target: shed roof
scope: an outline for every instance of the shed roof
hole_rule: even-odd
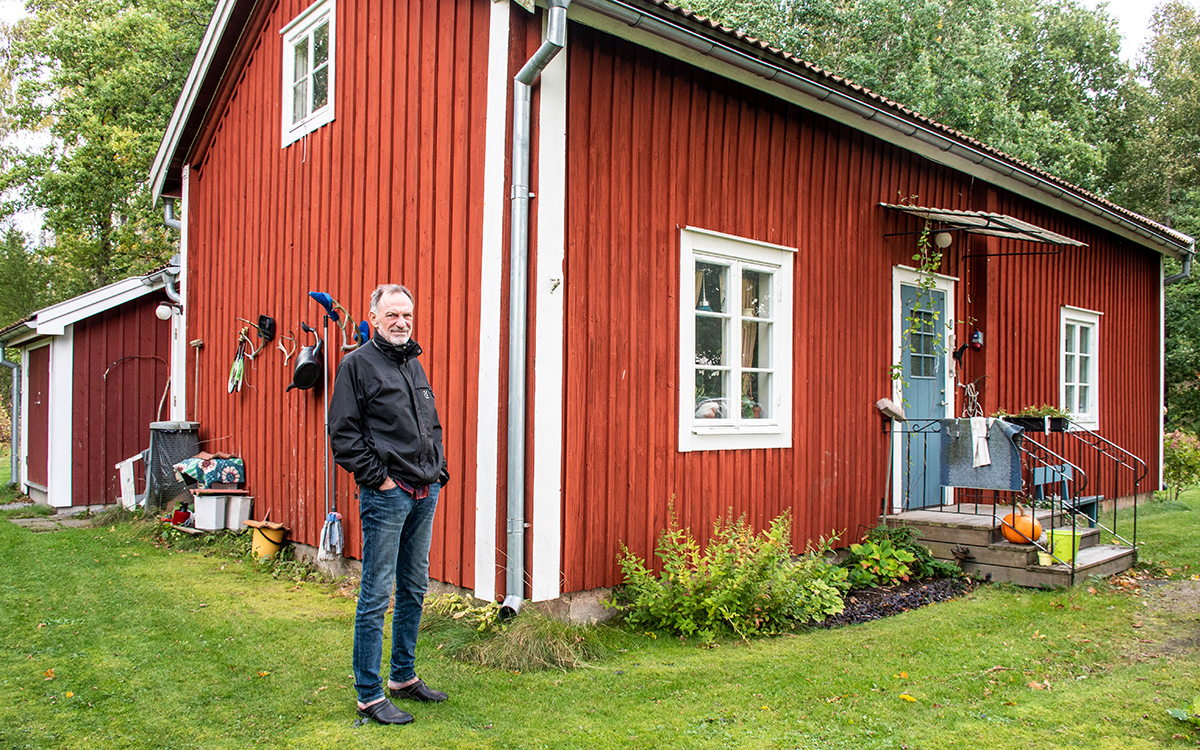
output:
[[[164,288],[167,282],[166,278],[173,268],[168,266],[141,276],[130,277],[36,311],[26,318],[9,325],[0,331],[0,346],[10,346],[24,343],[40,336],[63,335],[67,326]]]
[[[880,136],[880,125],[884,126],[884,138],[892,143],[1005,188],[1025,188],[1029,197],[1133,240],[1150,249],[1179,258],[1195,251],[1193,238],[1162,225],[911,110],[905,106],[745,34],[663,0],[574,0],[572,19],[594,24],[598,18],[609,32],[635,40],[647,34],[778,83],[832,107],[844,123]],[[178,191],[183,166],[197,146],[197,139],[215,104],[223,79],[238,72],[240,42],[249,34],[260,0],[219,0],[153,164],[150,178],[155,198]]]

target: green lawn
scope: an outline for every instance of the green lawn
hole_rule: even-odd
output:
[[[1087,585],[1063,592],[1036,592],[1001,586],[987,586],[964,598],[861,626],[706,648],[664,637],[605,630],[604,638],[614,650],[603,663],[570,672],[514,674],[451,661],[428,634],[418,643],[421,676],[453,696],[446,704],[411,707],[418,720],[409,727],[356,726],[349,660],[354,602],[327,585],[280,581],[235,560],[154,547],[143,525],[127,524],[35,534],[0,519],[0,644],[0,748],[242,748],[254,746],[306,748],[457,747],[654,748],[1126,748],[1195,747],[1200,736],[1166,714],[1200,690],[1195,610],[1169,613],[1150,607],[1162,587]],[[1192,560],[1200,493],[1191,493],[1180,504],[1155,506],[1141,515],[1139,533],[1156,560]]]

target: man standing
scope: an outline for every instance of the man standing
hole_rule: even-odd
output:
[[[411,292],[402,285],[383,284],[371,294],[369,319],[376,330],[374,339],[347,355],[339,365],[330,403],[328,418],[332,450],[337,464],[354,474],[359,490],[363,545],[361,589],[356,612],[352,661],[360,716],[385,724],[407,724],[414,716],[399,709],[384,695],[380,676],[384,619],[393,587],[395,592],[392,646],[388,687],[391,696],[420,701],[444,701],[448,694],[429,688],[414,672],[415,649],[424,596],[428,583],[428,558],[439,488],[448,480],[440,425],[431,388],[418,357],[422,349],[411,337],[414,303]]]

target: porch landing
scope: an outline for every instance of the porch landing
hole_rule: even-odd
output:
[[[1136,552],[1132,547],[1100,544],[1101,530],[1078,527],[1081,536],[1074,566],[1058,563],[1047,566],[1039,565],[1037,545],[1030,544],[1014,544],[1003,538],[999,521],[1012,510],[1008,507],[999,507],[994,517],[992,505],[965,504],[947,507],[941,510],[917,510],[886,516],[882,519],[890,526],[914,527],[920,534],[920,541],[930,548],[935,558],[960,564],[964,572],[997,581],[1005,581],[1028,587],[1051,588],[1071,586],[1094,576],[1108,576],[1131,568],[1136,561]],[[1053,518],[1050,510],[1039,510],[1035,514],[1043,529],[1070,525],[1069,519]]]

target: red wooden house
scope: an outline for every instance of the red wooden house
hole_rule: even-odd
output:
[[[302,542],[315,545],[327,508],[320,391],[286,391],[291,367],[275,349],[253,360],[241,393],[225,391],[240,318],[272,315],[283,333],[322,317],[307,291],[330,292],[358,321],[377,282],[403,281],[416,293],[416,336],[440,404],[452,477],[439,509],[430,575],[487,597],[518,593],[541,600],[618,583],[620,544],[647,557],[673,506],[680,522],[700,531],[731,509],[760,526],[790,510],[796,549],[833,530],[854,538],[878,520],[882,502],[902,508],[914,491],[874,405],[894,392],[889,368],[898,364],[931,416],[958,416],[962,384],[984,376],[980,400],[986,413],[1047,402],[1064,407],[1108,439],[1145,458],[1157,479],[1161,428],[1163,259],[1192,257],[1193,241],[794,58],[659,1],[583,0],[529,11],[506,0],[381,1],[221,0],[154,164],[155,190],[183,204],[186,338],[203,338],[194,414],[210,447],[243,455],[260,517],[267,509]],[[906,213],[907,204],[938,210],[931,223],[952,240],[924,298],[941,309],[939,334],[922,350],[904,332],[931,308],[912,310],[912,254],[927,217]],[[348,555],[359,543],[351,479],[339,470],[334,505],[348,515]],[[957,362],[950,355],[977,332],[984,343]]]
[[[18,469],[12,480],[34,500],[62,510],[115,503],[120,493],[116,463],[136,455],[149,446],[152,421],[182,418],[182,373],[172,371],[171,360],[182,360],[179,352],[172,353],[172,341],[178,341],[179,309],[170,299],[179,269],[173,265],[144,276],[132,277],[42,309],[0,332],[6,356],[19,349],[17,398],[14,440]]]

